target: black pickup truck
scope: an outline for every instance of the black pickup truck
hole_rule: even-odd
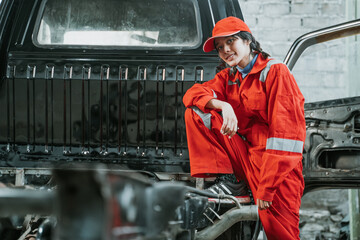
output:
[[[190,177],[182,98],[185,91],[195,83],[210,80],[218,70],[219,62],[216,54],[204,54],[202,44],[210,35],[215,22],[228,16],[243,17],[238,0],[53,0],[2,0],[0,7],[0,135],[0,179],[4,186],[0,190],[0,239],[30,239],[31,234],[41,240],[54,239],[256,239],[260,229],[255,206],[248,202],[240,204],[228,196],[214,196],[200,190],[208,182]],[[360,97],[347,98],[306,104],[307,137],[303,155],[304,173],[307,191],[319,188],[358,188],[360,184],[359,156],[360,144]],[[298,38],[284,60],[291,70],[304,50],[311,45],[360,33],[360,21],[356,20],[310,33]]]

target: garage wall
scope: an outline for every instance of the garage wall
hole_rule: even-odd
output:
[[[283,59],[294,40],[301,35],[314,30],[336,24],[346,21],[347,17],[346,0],[260,0],[240,0],[240,4],[243,11],[244,18],[256,38],[262,45],[264,50],[268,51],[273,57]]]
[[[244,19],[252,31],[255,37],[261,44],[264,50],[271,54],[275,58],[283,60],[292,43],[301,35],[314,30],[332,25],[359,18],[359,13],[360,0],[255,0],[239,0],[243,11]],[[293,71],[301,90],[305,96],[306,102],[311,102],[350,96],[348,95],[360,94],[360,91],[354,93],[354,87],[355,82],[360,85],[360,80],[356,79],[354,83],[349,83],[349,62],[347,53],[353,49],[333,49],[329,48],[318,55],[318,59],[313,59],[300,62],[296,65]],[[350,61],[354,61],[354,56],[352,56]]]

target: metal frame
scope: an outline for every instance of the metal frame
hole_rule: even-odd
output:
[[[292,70],[296,62],[303,52],[307,48],[312,45],[336,39],[350,36],[360,34],[360,19],[355,20],[332,26],[314,31],[303,35],[298,38],[293,44],[289,50],[285,58],[284,57],[284,62],[290,70]]]

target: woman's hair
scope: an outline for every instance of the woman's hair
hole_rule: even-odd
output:
[[[259,42],[255,40],[255,39],[251,33],[247,32],[240,32],[234,35],[240,38],[245,41],[250,41],[250,51],[252,52],[259,53],[266,59],[271,55],[263,51],[261,47]],[[216,71],[218,72],[226,68],[227,66],[225,62],[220,58],[220,64],[217,66]]]
[[[234,35],[237,36],[246,41],[250,41],[250,49],[252,52],[256,52],[260,53],[266,60],[270,55],[269,54],[263,51],[261,47],[259,42],[255,40],[255,39],[251,33],[247,32],[240,32]]]

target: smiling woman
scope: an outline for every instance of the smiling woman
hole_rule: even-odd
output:
[[[208,53],[216,49],[220,58],[230,67],[221,71],[211,80],[202,84],[196,84],[188,90],[184,96],[183,101],[187,108],[185,116],[191,171],[194,177],[218,176],[218,182],[207,190],[209,191],[226,192],[236,197],[241,197],[245,193],[237,190],[246,184],[251,190],[252,194],[259,209],[259,215],[268,239],[272,240],[279,239],[299,239],[299,215],[300,201],[304,187],[304,180],[302,174],[302,154],[306,131],[304,113],[304,99],[292,75],[285,64],[270,58],[268,54],[262,51],[260,45],[252,35],[250,30],[240,18],[228,17],[217,22],[213,30],[212,35],[203,45],[203,50]],[[240,182],[230,181],[222,176],[234,174]]]
[[[193,0],[179,1],[181,0],[171,1],[156,0],[154,1],[132,1],[128,0],[116,1],[112,0],[100,1],[71,0],[65,2],[50,0],[43,5],[43,9],[38,16],[38,23],[35,29],[34,37],[34,43],[41,47],[52,46],[50,47],[58,46],[62,47],[69,46],[110,46],[153,47],[157,48],[176,47],[194,47],[200,45],[200,36],[199,15],[197,3]]]

